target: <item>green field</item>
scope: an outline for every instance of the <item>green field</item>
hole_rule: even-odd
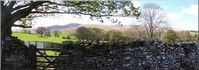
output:
[[[72,38],[68,39],[63,39],[62,37],[66,37],[66,36],[71,34],[67,33],[62,33],[62,35],[60,35],[61,37],[53,37],[55,36],[49,37],[40,37],[39,35],[35,34],[30,34],[18,32],[13,32],[12,35],[13,36],[17,37],[22,40],[26,42],[28,41],[32,41],[45,42],[61,43],[64,41],[76,41],[77,39],[73,36],[69,36]]]
[[[20,40],[26,41],[24,42],[31,41],[46,42],[61,43],[64,41],[76,41],[77,39],[73,36],[69,36],[72,38],[68,39],[63,39],[62,37],[66,37],[72,34],[66,33],[62,33],[60,36],[60,37],[54,37],[52,33],[52,37],[41,37],[37,34],[30,34],[19,32],[14,32],[13,31],[12,36],[18,37]],[[51,56],[58,56],[60,53],[61,52],[51,51],[46,51],[46,55]]]

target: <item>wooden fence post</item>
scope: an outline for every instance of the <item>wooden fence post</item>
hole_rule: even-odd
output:
[[[29,45],[30,47],[29,46],[30,52],[30,56],[29,56],[31,60],[31,64],[34,69],[36,69],[36,46],[34,45]]]

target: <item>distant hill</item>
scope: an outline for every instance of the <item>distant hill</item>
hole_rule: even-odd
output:
[[[102,25],[98,24],[100,25],[94,24],[83,24],[85,25],[81,25],[81,26],[89,28],[98,28],[106,30],[121,30],[121,31],[125,30],[129,30],[130,26],[128,25],[123,26],[119,25],[115,24],[117,25]]]
[[[69,23],[71,24],[62,25],[58,25],[48,26],[47,28],[51,29],[52,30],[62,29],[69,28],[77,28],[82,24],[74,23]]]
[[[93,24],[86,24],[72,23],[68,23],[70,24],[62,25],[58,25],[48,26],[47,28],[51,29],[52,30],[68,31],[74,31],[78,28],[80,27],[95,28],[100,28],[106,30],[121,30],[121,31],[125,30],[129,30],[130,26],[128,25],[120,26],[122,25],[107,25]]]
[[[81,27],[94,28],[98,28],[106,30],[117,30],[124,31],[133,30],[137,30],[135,29],[136,25],[123,25],[123,26],[115,24],[116,25],[108,25],[94,24],[87,24],[73,23],[68,23],[70,24],[62,25],[58,25],[48,26],[47,28],[51,29],[52,30],[58,30],[62,31],[71,32],[75,31],[77,28]],[[191,30],[193,31],[187,30],[186,30],[175,28],[170,28],[176,31],[190,31],[192,33],[198,33],[198,31],[195,31]],[[141,26],[142,31],[143,29],[145,28]]]

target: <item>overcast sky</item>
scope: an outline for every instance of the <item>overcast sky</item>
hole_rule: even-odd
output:
[[[152,3],[154,3],[158,5],[164,9],[167,13],[168,14],[166,14],[169,20],[169,25],[173,27],[174,28],[188,30],[198,30],[198,0],[149,0],[144,0],[136,1],[134,0],[133,3],[134,3],[136,7],[141,7],[145,4],[149,2]],[[64,25],[70,23],[90,24],[94,24],[111,25],[117,25],[115,24],[110,22],[109,20],[105,19],[103,20],[106,22],[102,23],[100,22],[95,20],[91,20],[90,21],[89,16],[81,16],[81,17],[77,15],[65,14],[61,14],[63,15],[59,15],[59,17],[50,16],[43,18],[37,18],[32,21],[33,23],[33,28],[41,26],[61,25]],[[122,24],[126,25],[133,24],[137,24],[134,22],[136,22],[135,18],[123,17],[114,17],[119,20],[120,20]],[[12,29],[15,30],[15,28]]]

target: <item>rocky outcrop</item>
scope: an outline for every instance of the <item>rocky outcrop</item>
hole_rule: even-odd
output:
[[[57,69],[60,70],[199,70],[199,46],[197,42],[188,43],[170,44],[164,43],[160,41],[144,41],[140,40],[142,41],[126,42],[120,42],[108,43],[88,42],[74,42],[76,43],[70,42],[65,42],[64,49],[57,60]]]

